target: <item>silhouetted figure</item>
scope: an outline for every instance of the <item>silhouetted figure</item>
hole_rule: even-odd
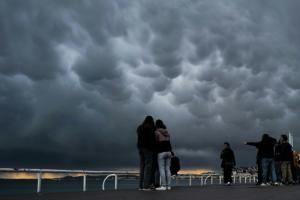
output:
[[[171,174],[170,169],[172,153],[172,149],[170,141],[170,136],[167,129],[162,120],[157,120],[156,123],[156,130],[155,132],[157,144],[158,160],[159,171],[161,180],[161,187],[155,189],[158,190],[170,190],[171,188]]]
[[[271,137],[267,134],[264,134],[261,143],[261,145],[262,163],[263,181],[262,186],[265,186],[269,179],[269,175],[271,176],[270,179],[271,180],[273,184],[277,185],[278,184],[276,181],[275,163],[274,158],[274,148],[277,140]]]
[[[276,181],[279,182],[283,181],[282,180],[282,176],[281,163],[281,156],[280,147],[282,143],[282,139],[280,136],[280,139],[279,139],[277,144],[275,146],[275,153],[274,157],[275,163]]]
[[[224,143],[224,148],[221,153],[220,157],[222,160],[221,167],[223,168],[224,176],[224,183],[227,185],[231,185],[232,181],[232,170],[233,168],[236,164],[234,153],[230,147],[230,144],[227,142]]]
[[[276,143],[276,139],[275,139],[271,137],[267,134],[263,134],[262,139],[260,142],[252,143],[247,142],[246,144],[255,146],[258,148],[259,152],[259,157],[261,158],[262,176],[262,181],[261,186],[266,186],[270,179],[273,184],[278,185],[275,168],[274,154],[275,156],[274,150]]]
[[[257,150],[256,160],[257,168],[258,180],[257,185],[259,185],[263,182],[262,173],[262,159],[260,147],[261,146],[261,142],[245,142],[246,145],[255,146]]]
[[[155,188],[152,184],[153,176],[153,162],[155,158],[155,128],[154,121],[152,116],[147,116],[144,121],[137,129],[137,146],[139,151],[140,161],[140,181],[139,185],[140,189],[146,190],[150,190]]]
[[[282,183],[287,184],[289,184],[294,183],[292,174],[291,167],[293,160],[293,155],[292,146],[288,143],[288,139],[287,135],[281,135],[282,142],[280,146],[279,145],[280,157],[281,164],[282,178]]]

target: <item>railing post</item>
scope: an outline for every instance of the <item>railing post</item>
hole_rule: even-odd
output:
[[[118,177],[115,173],[115,190],[117,190],[118,186]]]
[[[222,176],[220,174],[219,179],[219,183],[221,186],[222,182]]]
[[[211,185],[213,185],[213,182],[214,178],[215,177],[211,176]]]
[[[189,179],[189,186],[192,186],[192,176],[190,176]]]
[[[87,175],[85,173],[83,176],[83,192],[87,191],[86,190],[86,179]]]
[[[104,192],[105,188],[105,185],[106,181],[108,178],[113,176],[115,179],[115,188],[113,189],[117,190],[118,183],[118,179],[117,174],[109,174],[111,175],[107,175],[103,181],[102,185],[102,189]]]
[[[202,175],[201,178],[201,186],[205,185],[204,184],[203,179],[204,179]]]
[[[41,186],[42,178],[42,174],[43,173],[39,172],[37,174],[37,193],[40,193],[41,191]]]
[[[236,181],[236,175],[234,175],[233,178],[233,182],[235,185]]]

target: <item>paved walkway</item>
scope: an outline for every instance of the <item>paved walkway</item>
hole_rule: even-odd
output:
[[[248,186],[232,186],[231,187],[221,186],[193,187],[175,188],[170,191],[153,191],[149,192],[142,191],[126,190],[98,192],[93,192],[63,193],[52,193],[35,195],[11,196],[0,197],[0,200],[156,200],[154,199],[161,200],[300,200],[300,186],[288,186],[268,187]]]

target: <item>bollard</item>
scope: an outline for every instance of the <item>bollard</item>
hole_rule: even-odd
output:
[[[39,172],[37,174],[37,193],[40,193],[41,191],[41,186],[42,178],[42,174],[43,173]]]
[[[86,176],[88,175],[83,175],[83,192],[87,191],[86,190]]]

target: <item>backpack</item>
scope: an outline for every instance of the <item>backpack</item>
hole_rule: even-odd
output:
[[[174,156],[171,158],[171,165],[170,167],[171,175],[177,175],[178,171],[179,173],[180,167],[180,161],[178,157]]]

